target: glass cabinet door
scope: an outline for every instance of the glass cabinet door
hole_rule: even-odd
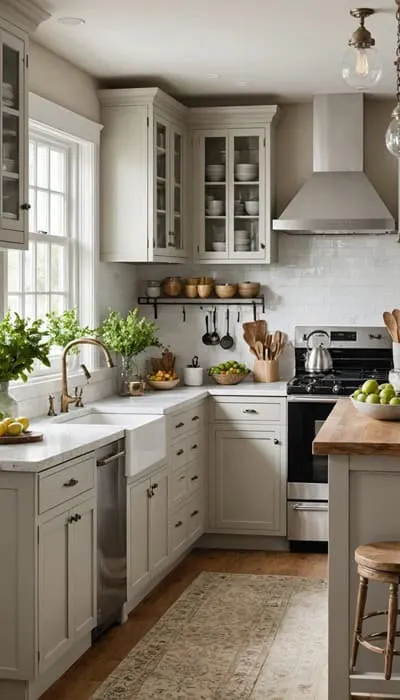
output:
[[[2,229],[18,231],[24,231],[27,204],[24,200],[24,156],[23,147],[25,136],[24,85],[25,47],[23,41],[12,35],[2,30],[1,35],[2,79],[0,90],[2,136],[1,141],[1,176],[0,180],[1,202],[1,215]]]
[[[253,130],[235,130],[230,132],[230,144],[232,169],[229,174],[231,189],[233,193],[232,211],[233,228],[230,241],[230,257],[248,259],[263,258],[265,254],[265,200],[263,192],[265,188],[265,174],[264,129],[255,129]]]
[[[171,130],[171,166],[172,172],[171,177],[172,197],[171,208],[170,247],[173,246],[176,251],[184,251],[183,228],[183,198],[182,194],[183,172],[183,160],[184,156],[183,149],[183,132],[174,127]]]
[[[154,228],[153,245],[156,250],[167,251],[169,241],[170,221],[169,182],[168,154],[169,140],[168,125],[158,118],[155,122],[155,149],[154,147],[155,159],[154,171],[155,177],[155,207]]]
[[[200,256],[209,257],[211,253],[213,258],[226,258],[228,254],[228,207],[227,164],[226,160],[227,150],[227,135],[218,133],[204,135],[201,140],[201,161],[203,188],[203,197],[200,203],[200,213],[203,224],[202,228]]]

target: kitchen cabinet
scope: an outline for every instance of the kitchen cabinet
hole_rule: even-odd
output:
[[[143,590],[157,576],[165,569],[169,562],[168,521],[168,471],[165,466],[156,471],[149,477],[136,482],[128,483],[127,492],[127,546],[128,572],[127,577],[128,601],[134,599],[138,592]]]
[[[38,613],[39,631],[38,636],[39,672],[43,673],[75,643],[96,625],[96,592],[95,541],[95,500],[91,499],[84,501],[77,501],[72,509],[64,511],[57,515],[50,515],[39,525],[38,536]]]
[[[186,178],[187,156],[186,108],[164,92],[156,88],[141,89],[101,90],[99,94],[102,110],[101,177],[101,259],[106,262],[181,262],[187,259]]]
[[[1,60],[0,121],[1,126],[0,135],[0,247],[23,249],[28,248],[28,221],[29,217],[28,186],[28,47],[29,33],[34,30],[39,23],[48,17],[47,13],[28,1],[9,3],[9,7],[2,5],[0,9],[0,54]]]
[[[277,111],[277,106],[233,107],[191,109],[189,114],[193,160],[192,202],[193,230],[197,232],[194,244],[194,257],[197,262],[242,263],[273,263],[275,252],[275,240],[271,225],[273,212],[272,182],[273,148],[273,121]]]

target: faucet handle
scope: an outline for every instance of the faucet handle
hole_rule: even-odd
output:
[[[54,408],[55,396],[54,394],[49,394],[48,399],[49,403],[49,407],[47,415],[50,416],[55,416],[57,415]]]
[[[82,399],[83,393],[83,387],[81,387],[79,393],[78,392],[78,388],[76,385],[74,394],[75,398],[75,407],[84,407]]]

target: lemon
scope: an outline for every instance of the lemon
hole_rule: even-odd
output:
[[[30,422],[28,418],[21,416],[23,417],[18,417],[14,420],[17,422],[21,423],[23,426],[23,432],[25,432],[29,427]]]
[[[23,430],[23,425],[20,423],[16,421],[9,423],[7,427],[7,432],[8,434],[13,436],[17,436],[21,434]]]
[[[12,417],[7,417],[2,420],[2,423],[5,427],[7,430],[8,425],[13,422],[15,422],[15,419]]]
[[[6,426],[2,423],[4,422],[0,422],[0,437],[4,436],[4,435],[6,432]]]

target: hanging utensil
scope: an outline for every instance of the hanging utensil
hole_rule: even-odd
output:
[[[199,366],[199,359],[197,355],[194,355],[192,359],[190,367],[191,366],[193,368],[198,368]]]
[[[260,341],[256,341],[255,346],[255,353],[257,357],[259,360],[263,360],[264,358],[264,346],[262,342]]]
[[[229,330],[229,308],[227,308],[226,315],[227,326],[226,335],[224,335],[221,339],[220,344],[223,349],[229,349],[233,346],[234,342],[233,337],[230,335]]]
[[[202,336],[202,340],[203,344],[207,345],[211,345],[211,335],[209,332],[209,323],[208,314],[206,313],[205,319],[206,329],[206,333]]]
[[[270,360],[272,359],[271,354],[271,348],[272,338],[273,340],[272,334],[268,333],[265,337],[264,339],[265,359]]]
[[[213,312],[213,325],[214,329],[212,333],[211,334],[211,345],[215,345],[219,344],[220,340],[219,333],[218,335],[216,324],[216,307],[214,307]]]
[[[384,323],[391,337],[394,342],[398,342],[398,326],[395,318],[392,312],[384,311],[383,316]]]
[[[395,342],[400,342],[400,309],[396,309],[393,309],[392,313],[394,317],[396,323],[397,329],[397,334],[396,332],[397,337],[397,341]]]

